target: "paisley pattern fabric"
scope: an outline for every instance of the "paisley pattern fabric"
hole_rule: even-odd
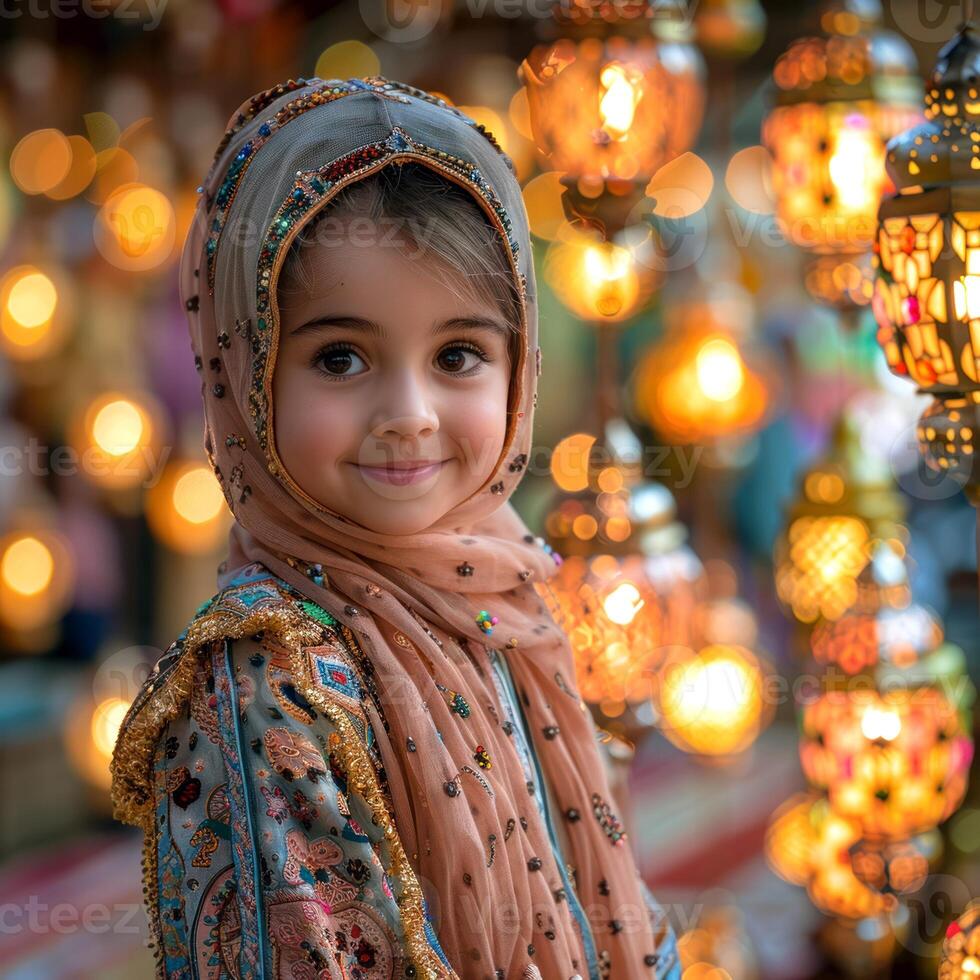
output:
[[[138,699],[141,719],[163,710],[148,732],[146,803],[129,814],[145,814],[147,899],[158,946],[158,975],[167,978],[387,978],[431,975],[413,951],[402,908],[411,891],[405,874],[398,873],[398,834],[387,831],[384,816],[393,812],[390,786],[374,730],[365,717],[364,700],[371,697],[370,666],[352,635],[319,608],[302,607],[316,627],[302,648],[302,669],[298,670],[294,647],[276,626],[251,632],[256,608],[271,614],[298,600],[284,583],[256,566],[202,607],[200,622],[234,608],[245,626],[190,649],[185,635],[160,663]],[[511,822],[485,855],[490,863],[532,819],[544,820],[569,904],[589,958],[580,975],[595,980],[609,975],[578,896],[574,866],[566,863],[553,818],[554,805],[540,769],[505,659],[489,648],[485,652],[500,697],[495,708],[501,727],[512,729],[537,809]],[[662,909],[645,888],[650,925],[660,940],[650,977],[680,980],[675,938]],[[422,898],[421,936],[429,952],[452,976],[497,978],[505,973],[449,963],[437,937],[439,896]],[[117,751],[137,750],[135,718],[127,718]],[[185,697],[170,701],[178,662],[188,680]],[[365,791],[365,776],[350,763],[353,757],[370,767],[374,792]],[[136,804],[139,792],[122,799],[123,778],[115,784],[117,804]],[[474,777],[486,765],[474,758]],[[350,755],[352,740],[363,752]]]

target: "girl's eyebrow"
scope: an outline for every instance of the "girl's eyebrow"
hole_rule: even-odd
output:
[[[388,335],[380,324],[365,318],[349,315],[325,315],[306,322],[293,330],[291,336],[297,336],[333,327],[343,327],[372,335],[383,339]],[[509,327],[500,320],[491,317],[475,316],[453,317],[434,325],[431,332],[436,335],[467,328],[487,329],[507,335],[511,332]]]

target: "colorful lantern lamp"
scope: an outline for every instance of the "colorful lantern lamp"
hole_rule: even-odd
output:
[[[814,788],[826,792],[833,810],[856,824],[862,838],[896,842],[933,829],[958,809],[965,795],[973,747],[970,731],[970,707],[975,693],[964,672],[965,657],[960,649],[948,644],[908,668],[883,668],[875,672],[874,686],[855,690],[848,683],[837,689],[831,681],[826,690],[803,707],[800,756],[805,775]]]
[[[875,238],[875,217],[881,193],[889,187],[884,165],[885,142],[920,118],[921,89],[914,54],[903,38],[880,27],[881,9],[877,0],[833,0],[822,7],[819,35],[797,39],[778,59],[773,74],[776,90],[775,105],[763,124],[763,141],[772,155],[772,180],[780,229],[789,240],[813,255],[816,268],[807,276],[815,298],[844,310],[871,299],[871,279],[862,272],[861,254],[869,251]]]
[[[973,980],[980,975],[980,906],[980,900],[974,900],[960,916],[947,929],[943,945],[941,961],[937,980]]]
[[[603,444],[590,446],[589,482],[581,491],[561,494],[546,519],[547,540],[564,557],[558,571],[539,589],[569,636],[575,657],[577,681],[583,698],[593,707],[599,721],[612,731],[637,723],[634,709],[654,697],[660,668],[670,648],[696,644],[691,628],[706,589],[703,566],[686,542],[687,530],[678,522],[673,497],[663,485],[639,480],[640,447],[633,432],[622,421],[609,424]]]
[[[980,473],[975,469],[976,431],[980,421],[980,122],[980,35],[970,22],[940,51],[925,99],[927,121],[891,140],[886,165],[897,192],[881,199],[876,247],[877,278],[873,305],[879,328],[878,337],[892,372],[909,378],[934,399],[918,427],[919,448],[929,466],[958,480],[975,506],[980,500]]]
[[[703,66],[696,48],[685,39],[678,26],[686,19],[683,2],[631,2],[613,5],[597,0],[574,4],[555,4],[556,19],[568,36],[534,49],[520,66],[519,75],[527,90],[531,126],[536,143],[551,169],[564,172],[565,202],[568,213],[600,227],[608,240],[627,225],[629,214],[658,168],[690,145],[697,132],[703,112]]]
[[[775,576],[777,595],[789,612],[801,623],[838,619],[851,610],[870,614],[883,607],[900,607],[908,604],[908,584],[904,561],[907,532],[902,523],[905,508],[884,463],[864,454],[854,422],[846,416],[837,424],[828,456],[803,476],[801,497],[790,509],[786,530],[775,547]]]
[[[770,400],[768,379],[757,357],[745,347],[748,325],[737,320],[738,298],[727,292],[701,300],[686,301],[667,308],[665,336],[644,353],[633,378],[634,400],[638,415],[663,437],[675,444],[708,444],[748,437],[762,425]]]
[[[834,812],[825,798],[816,793],[800,793],[789,799],[773,814],[766,832],[765,845],[766,858],[774,872],[789,883],[805,887],[812,902],[825,914],[854,920],[883,917],[898,905],[895,897],[872,891],[853,874],[848,849],[860,838],[860,832],[853,822]]]

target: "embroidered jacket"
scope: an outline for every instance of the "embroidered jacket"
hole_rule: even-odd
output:
[[[123,722],[113,762],[113,797],[117,818],[144,828],[144,890],[160,978],[353,978],[455,976],[431,923],[425,897],[398,836],[384,769],[363,705],[372,690],[370,664],[345,626],[258,565],[202,605],[187,629],[160,660]],[[656,980],[680,980],[674,934],[661,908],[645,889],[650,915],[660,936]],[[522,717],[503,657],[491,657],[504,718],[522,733]],[[567,889],[589,958],[590,980],[605,975],[570,878]],[[568,875],[545,795],[537,795],[561,869]],[[529,738],[517,739],[529,775],[538,766]]]

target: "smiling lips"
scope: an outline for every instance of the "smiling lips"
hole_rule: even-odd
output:
[[[414,460],[410,461],[394,461],[381,465],[376,466],[357,464],[362,473],[366,476],[377,481],[400,486],[423,481],[439,472],[446,460]]]

